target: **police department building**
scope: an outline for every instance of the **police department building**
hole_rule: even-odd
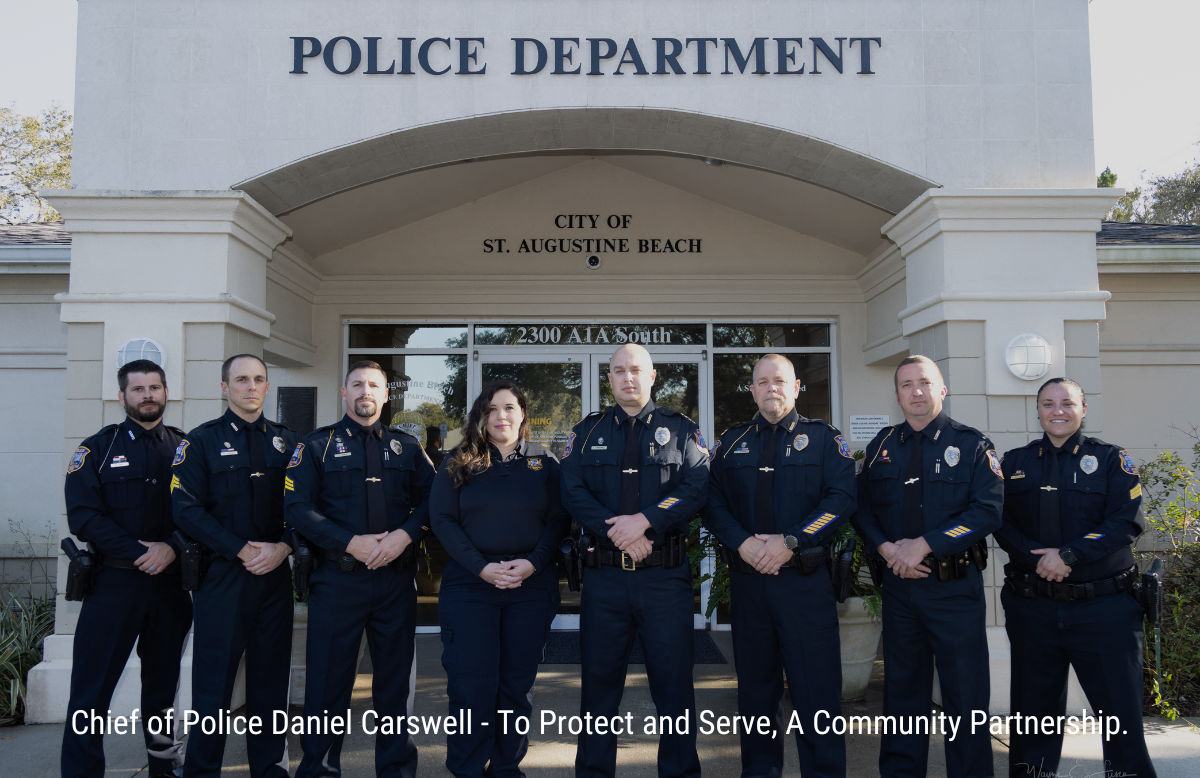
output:
[[[271,394],[263,410],[302,433],[341,418],[340,382],[349,362],[366,358],[383,364],[391,390],[383,420],[424,437],[438,426],[449,449],[480,386],[497,377],[515,378],[530,396],[533,437],[561,454],[572,424],[613,402],[604,378],[608,356],[625,341],[645,345],[659,370],[654,400],[696,419],[707,439],[755,413],[746,385],[758,354],[788,354],[804,384],[797,411],[833,423],[860,450],[881,426],[903,421],[891,387],[894,365],[910,353],[937,359],[949,387],[948,413],[987,434],[1001,453],[1041,435],[1034,396],[1044,378],[1068,374],[1088,391],[1087,433],[1121,445],[1139,460],[1183,443],[1176,401],[1200,384],[1200,235],[1101,227],[1117,190],[1096,189],[1087,1],[646,0],[311,2],[83,2],[79,4],[73,188],[45,195],[65,218],[64,229],[8,229],[0,239],[0,383],[8,400],[0,418],[3,473],[0,554],[8,572],[44,557],[64,576],[62,476],[78,442],[125,415],[117,399],[117,365],[143,354],[164,365],[171,394],[165,421],[187,430],[224,412],[218,367],[235,352],[259,353],[270,366]],[[78,605],[59,597],[55,632],[30,680],[30,722],[64,718]],[[1003,553],[994,548],[987,589],[994,713],[1008,709],[1008,647],[999,599]],[[418,578],[421,628],[434,631],[443,550],[429,542],[429,568]],[[578,628],[579,598],[565,589],[556,629]],[[696,628],[728,629],[728,613],[704,617],[706,590],[696,599]]]

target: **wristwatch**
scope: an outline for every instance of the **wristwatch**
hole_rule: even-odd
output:
[[[785,535],[784,538],[785,545],[788,549],[793,550],[797,548],[798,544],[798,540],[795,536],[791,535]]]
[[[1058,549],[1060,560],[1067,566],[1072,566],[1076,564],[1077,560],[1076,552],[1072,548],[1064,546]]]

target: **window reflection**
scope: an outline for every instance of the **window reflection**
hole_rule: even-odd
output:
[[[465,325],[384,324],[374,325],[350,324],[350,348],[427,348],[431,349],[450,348],[467,348],[467,330]]]
[[[738,423],[750,420],[758,411],[749,391],[753,367],[761,354],[716,354],[713,360],[714,429],[719,433]],[[791,360],[803,385],[796,402],[797,412],[802,416],[831,422],[830,354],[786,354],[787,358]]]
[[[656,362],[654,366],[657,376],[651,391],[651,398],[656,404],[681,413],[694,420],[699,420],[699,366],[692,362]],[[601,363],[598,370],[599,390],[599,410],[603,411],[616,405],[608,378],[609,363]]]
[[[483,387],[495,380],[507,379],[513,381],[525,392],[528,404],[529,432],[531,440],[547,447],[561,460],[570,432],[583,416],[582,403],[582,365],[578,363],[485,363],[480,367]]]
[[[714,347],[755,348],[829,347],[830,343],[830,324],[722,324],[713,326]]]

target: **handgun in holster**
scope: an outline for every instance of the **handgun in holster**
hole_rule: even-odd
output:
[[[84,597],[92,592],[99,569],[97,556],[88,543],[88,550],[80,550],[72,538],[68,537],[61,540],[60,547],[70,560],[68,570],[65,597],[67,601],[82,601]]]
[[[835,594],[838,603],[844,603],[850,595],[855,573],[853,562],[857,544],[856,538],[850,537],[838,553],[831,570]]]
[[[194,592],[199,590],[207,573],[211,560],[211,555],[203,545],[189,537],[180,530],[176,530],[171,537],[178,548],[178,555],[181,573],[183,591]]]
[[[980,540],[971,546],[968,550],[972,563],[982,572],[987,569],[989,553],[986,540]]]
[[[752,574],[755,570],[753,566],[748,563],[743,559],[738,551],[722,544],[718,544],[718,558],[734,571],[746,575]]]
[[[578,545],[578,541],[574,537],[566,536],[560,546],[563,564],[566,572],[568,588],[569,592],[579,592],[581,588],[581,563]]]
[[[1018,567],[1011,562],[1004,565],[1005,583],[1014,594],[1026,599],[1034,599],[1037,595],[1034,580],[1034,574]]]
[[[292,529],[289,533],[289,537],[285,538],[293,548],[294,562],[293,571],[294,587],[297,598],[302,600],[308,596],[310,577],[319,566],[321,558],[310,543],[304,536]]]
[[[686,560],[686,547],[687,537],[680,529],[673,529],[666,534],[663,545],[663,568],[674,568],[683,564]]]
[[[600,569],[601,565],[599,550],[599,541],[595,536],[585,534],[580,537],[578,544],[578,551],[580,558],[582,568]]]
[[[870,576],[873,585],[878,587],[883,585],[884,573],[886,566],[885,562],[873,551],[868,550],[866,554],[866,563]]]
[[[1163,580],[1165,573],[1165,562],[1161,559],[1155,559],[1146,571],[1142,573],[1140,583],[1140,599],[1146,618],[1153,626],[1162,628],[1164,604]]]

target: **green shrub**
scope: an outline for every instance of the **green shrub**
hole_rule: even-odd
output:
[[[0,606],[0,727],[22,723],[25,710],[26,681],[29,670],[42,660],[44,638],[54,630],[55,599],[49,597],[27,603],[11,596],[8,602]]]

